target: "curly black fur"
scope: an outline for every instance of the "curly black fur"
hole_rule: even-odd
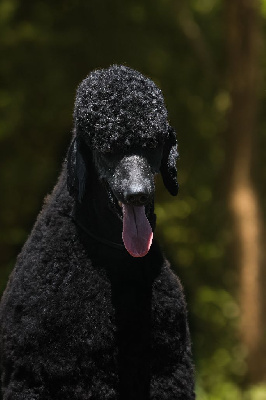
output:
[[[152,81],[135,71],[123,66],[113,66],[108,69],[92,72],[78,87],[74,116],[74,136],[59,180],[52,193],[47,199],[31,233],[18,258],[0,305],[0,351],[3,400],[175,400],[194,400],[194,381],[185,300],[180,282],[172,272],[155,240],[145,257],[133,258],[125,249],[121,238],[122,218],[119,201],[145,206],[146,213],[151,225],[155,229],[155,218],[153,210],[154,173],[161,171],[166,186],[173,195],[177,194],[176,166],[177,151],[175,133],[168,123],[162,94]],[[134,192],[137,183],[138,191]]]
[[[93,149],[103,152],[111,151],[115,148],[124,149],[133,146],[137,143],[143,146],[154,147],[163,142],[167,134],[168,127],[167,118],[167,111],[165,107],[162,93],[150,79],[146,78],[138,72],[124,66],[115,66],[105,70],[97,70],[90,74],[78,87],[74,113],[75,126],[77,131]]]

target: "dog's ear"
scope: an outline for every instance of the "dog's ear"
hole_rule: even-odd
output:
[[[80,139],[75,137],[72,142],[69,148],[67,159],[67,184],[68,190],[71,196],[78,198],[79,202],[81,202],[85,191],[85,185],[87,177],[87,171],[85,162],[82,153],[81,149],[82,145]]]
[[[177,195],[179,186],[177,180],[177,174],[176,163],[178,156],[177,145],[176,134],[173,128],[169,126],[168,131],[168,135],[164,143],[162,159],[160,170],[164,184],[172,196]]]

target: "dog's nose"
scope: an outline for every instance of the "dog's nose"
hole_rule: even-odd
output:
[[[145,205],[148,203],[150,196],[150,195],[147,190],[146,190],[142,188],[141,190],[139,189],[136,190],[132,189],[127,190],[124,194],[124,196],[126,203],[131,204],[136,206],[140,206]]]

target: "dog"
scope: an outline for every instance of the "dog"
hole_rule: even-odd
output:
[[[106,69],[93,71],[78,87],[75,103],[73,137],[59,180],[52,193],[47,199],[34,227],[17,260],[0,304],[0,340],[3,400],[14,400],[132,400],[189,400],[194,399],[194,371],[191,358],[191,345],[187,319],[186,305],[182,287],[153,236],[156,223],[154,208],[155,174],[161,173],[165,186],[173,196],[178,192],[176,161],[178,155],[175,131],[169,124],[162,92],[152,81],[131,68],[115,65]]]

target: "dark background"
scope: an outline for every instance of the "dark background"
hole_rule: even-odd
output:
[[[0,194],[0,292],[4,289],[17,255],[29,233],[43,202],[43,198],[54,186],[71,139],[73,102],[77,85],[92,69],[106,67],[114,63],[128,65],[153,79],[163,91],[168,109],[170,122],[177,129],[180,157],[178,164],[178,175],[181,189],[178,198],[171,198],[158,181],[156,211],[158,220],[157,233],[169,258],[182,281],[186,292],[197,375],[198,400],[263,400],[266,395],[266,329],[264,284],[265,280],[265,167],[266,128],[264,69],[266,60],[262,45],[265,34],[266,2],[242,0],[148,0],[33,1],[0,0]]]

